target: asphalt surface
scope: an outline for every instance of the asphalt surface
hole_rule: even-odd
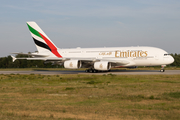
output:
[[[180,74],[180,70],[166,70],[165,72],[161,72],[158,70],[113,70],[109,72],[105,72],[93,73],[87,73],[84,71],[71,70],[70,72],[70,70],[66,71],[58,71],[42,70],[36,70],[32,71],[0,71],[0,74],[35,74],[50,75],[65,74],[98,74],[96,75],[110,74],[125,75],[125,74],[128,75],[159,75],[157,74],[163,75],[167,75]]]

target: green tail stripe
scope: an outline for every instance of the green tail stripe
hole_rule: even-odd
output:
[[[38,31],[37,31],[29,25],[27,24],[29,29],[31,32],[32,33],[37,36],[43,39],[41,35],[40,35]]]

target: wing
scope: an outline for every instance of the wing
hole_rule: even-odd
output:
[[[50,55],[44,55],[36,53],[17,53],[15,52],[10,54],[24,55],[27,55],[33,57],[48,57]]]
[[[54,62],[62,62],[70,60],[76,60],[81,61],[84,65],[85,66],[87,67],[95,63],[95,62],[99,62],[103,61],[101,62],[105,61],[111,63],[112,66],[121,66],[126,65],[130,63],[129,61],[124,59],[125,58],[104,58],[98,59],[94,57],[89,58],[77,57],[65,57],[61,58],[55,57],[44,57],[44,55],[27,54],[22,53],[19,53],[23,55],[35,56],[37,57],[21,58],[15,58],[14,56],[10,56],[13,58],[13,62],[17,59],[35,60],[40,60]],[[40,57],[37,56],[42,56]]]
[[[104,58],[98,59],[94,57],[95,58],[90,57],[92,58],[77,58],[73,57],[75,58],[63,58],[66,60],[64,61],[69,60],[78,60],[84,63],[85,64],[92,64],[96,62],[100,62],[103,61],[101,62],[105,61],[111,63],[112,66],[121,66],[126,65],[132,62],[129,62],[131,61],[126,60],[123,58],[112,58],[114,57],[110,58]]]
[[[17,58],[11,55],[12,59],[13,57],[13,62],[18,59],[22,59],[31,60],[37,60],[50,61],[61,61],[66,59],[54,57],[40,57],[26,58]]]

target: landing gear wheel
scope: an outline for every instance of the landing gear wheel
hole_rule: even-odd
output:
[[[165,72],[165,70],[163,69],[161,69],[160,72]]]
[[[88,72],[93,73],[93,70],[91,69],[88,70],[90,71]]]
[[[97,73],[98,71],[99,70],[91,69],[86,69],[85,72],[92,73]]]
[[[161,65],[161,69],[160,72],[165,72],[165,71],[164,67],[167,65]]]

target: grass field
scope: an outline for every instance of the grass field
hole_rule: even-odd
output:
[[[16,75],[12,74],[10,75],[0,75],[0,119],[27,120],[35,119],[36,120],[45,119],[80,120],[87,120],[91,119],[106,120],[112,119],[113,120],[152,120],[150,119],[159,120],[180,120],[180,75],[115,75],[111,74],[105,75],[33,75],[35,74],[27,75]]]

